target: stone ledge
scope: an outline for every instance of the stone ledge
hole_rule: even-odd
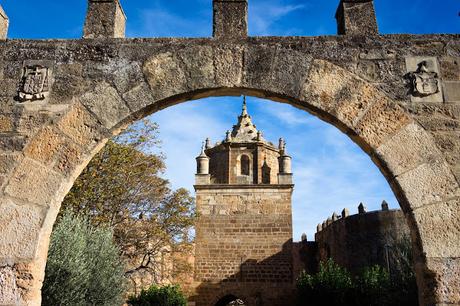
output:
[[[294,184],[281,185],[279,184],[265,184],[267,185],[261,184],[246,185],[226,184],[212,184],[208,185],[194,185],[195,190],[214,189],[292,189],[294,186]]]

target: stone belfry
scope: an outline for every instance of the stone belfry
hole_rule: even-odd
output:
[[[292,266],[292,222],[291,199],[293,189],[291,167],[291,157],[287,154],[284,140],[280,138],[278,147],[264,139],[262,132],[258,130],[247,110],[246,99],[244,99],[242,111],[235,126],[227,132],[223,141],[212,146],[207,138],[197,159],[197,169],[195,190],[198,219],[196,227],[195,274],[196,293],[193,299],[197,306],[225,305],[233,299],[239,299],[247,305],[285,305],[293,287]]]

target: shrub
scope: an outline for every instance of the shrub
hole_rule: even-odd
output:
[[[298,280],[297,286],[299,295],[298,304],[301,305],[309,304],[307,305],[318,306],[327,305],[331,306],[336,305],[348,305],[349,295],[353,288],[352,278],[349,272],[335,263],[331,258],[329,260],[320,264],[320,268],[318,273],[314,275],[310,275],[306,273],[302,273]]]
[[[128,301],[128,304],[134,306],[187,306],[187,300],[183,294],[178,286],[166,285],[168,286],[159,287],[153,284],[149,289],[140,291],[142,292],[137,296],[131,296]]]
[[[390,287],[390,277],[388,272],[382,267],[378,265],[364,268],[360,276],[355,281],[357,284],[353,296],[355,305],[372,306],[377,306],[390,305],[391,296]]]
[[[64,306],[96,305],[107,306],[119,305],[123,303],[122,296],[124,292],[124,268],[118,254],[118,249],[113,242],[112,230],[105,228],[93,228],[87,219],[77,216],[67,210],[55,227],[52,233],[42,293],[43,305],[53,306],[57,305]]]
[[[321,263],[318,274],[310,275],[303,272],[297,281],[298,297],[298,305],[325,306],[344,306],[348,305],[359,306],[414,306],[418,305],[417,289],[415,279],[415,275],[411,266],[405,262],[410,262],[410,258],[406,260],[402,255],[400,261],[404,263],[400,268],[392,270],[392,274],[382,267],[377,265],[364,268],[359,276],[352,278],[347,270],[339,266],[330,259],[326,262]]]

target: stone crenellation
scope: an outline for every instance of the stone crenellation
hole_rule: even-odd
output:
[[[343,220],[344,219],[348,217],[352,217],[354,215],[350,215],[348,208],[344,208],[339,216],[335,211],[327,220],[324,221],[324,222],[317,225],[317,233],[320,232],[325,229],[330,225],[337,221]],[[358,207],[358,214],[362,215],[363,214],[371,213],[375,213],[379,211],[368,212],[366,206],[362,203],[360,203]],[[384,200],[383,199],[381,206],[382,207],[381,211],[389,211],[389,204]]]
[[[314,248],[316,249],[316,263],[331,258],[340,265],[348,269],[353,273],[359,273],[362,268],[366,266],[379,265],[387,267],[388,248],[409,242],[410,236],[409,227],[402,211],[398,209],[390,210],[386,201],[382,201],[382,210],[367,212],[363,204],[359,204],[359,213],[354,215],[348,215],[345,209],[343,216],[339,216],[335,213],[327,219],[333,222],[325,222],[326,226],[318,225],[318,230],[315,236]]]

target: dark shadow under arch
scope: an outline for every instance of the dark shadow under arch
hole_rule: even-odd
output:
[[[245,305],[244,301],[240,299],[237,296],[230,294],[221,298],[215,305],[216,306],[225,306],[230,305],[234,306],[240,305],[244,306]],[[233,302],[235,303],[233,304],[229,304]],[[243,303],[242,305],[240,302],[240,301]]]

